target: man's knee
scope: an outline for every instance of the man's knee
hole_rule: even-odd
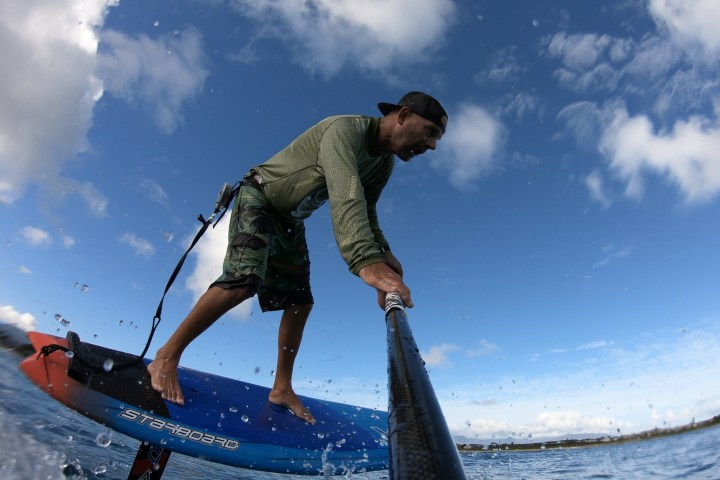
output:
[[[286,308],[285,311],[290,313],[298,317],[304,318],[308,317],[313,307],[313,304],[307,304],[303,305],[293,305]]]
[[[256,289],[245,287],[228,287],[220,284],[216,284],[209,287],[215,290],[218,295],[222,296],[224,300],[223,303],[231,306],[231,308],[236,306],[250,298],[256,293]]]

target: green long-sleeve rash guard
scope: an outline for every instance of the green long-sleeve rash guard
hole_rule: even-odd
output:
[[[291,144],[264,163],[253,169],[261,176],[264,191],[270,203],[277,213],[297,221],[302,221],[329,199],[335,238],[342,256],[348,265],[350,271],[357,275],[363,267],[382,261],[381,248],[387,248],[388,244],[379,225],[376,208],[377,202],[393,171],[394,158],[392,154],[373,155],[380,119],[357,115],[342,115],[326,118],[297,137]]]

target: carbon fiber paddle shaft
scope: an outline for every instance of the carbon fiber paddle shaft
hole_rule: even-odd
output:
[[[392,293],[386,297],[386,315],[388,358],[389,401],[388,438],[390,449],[390,478],[420,480],[441,479],[446,480],[467,478],[456,446],[451,436],[417,347],[399,296]]]

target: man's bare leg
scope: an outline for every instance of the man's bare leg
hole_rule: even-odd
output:
[[[184,397],[179,385],[177,371],[182,353],[189,344],[225,313],[251,296],[247,289],[241,288],[227,289],[215,286],[207,290],[200,298],[188,315],[178,327],[165,344],[157,352],[155,359],[148,365],[147,370],[151,377],[152,388],[161,393],[163,399],[182,405],[184,404]]]
[[[301,342],[305,325],[313,305],[300,305],[285,309],[282,316],[278,336],[278,359],[274,384],[269,397],[269,401],[277,405],[283,406],[289,409],[298,417],[312,424],[317,422],[311,413],[302,403],[295,393],[292,387],[292,379],[294,364]]]

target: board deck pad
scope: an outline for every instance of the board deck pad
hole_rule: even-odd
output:
[[[36,354],[23,361],[20,366],[27,376],[52,397],[89,418],[127,435],[171,451],[229,465],[267,471],[297,474],[342,474],[387,469],[389,464],[389,450],[387,440],[387,412],[301,396],[303,403],[315,416],[317,423],[313,426],[294,415],[287,409],[268,402],[269,388],[181,367],[178,376],[185,399],[184,407],[165,401],[151,388],[146,366],[151,360],[143,359],[129,367],[107,372],[100,368],[89,368],[74,355],[106,366],[123,364],[139,359],[134,355],[79,341],[77,336],[69,342],[63,338],[31,331],[28,336],[38,354],[44,346],[54,344],[72,348],[73,354],[57,350],[47,355]]]

